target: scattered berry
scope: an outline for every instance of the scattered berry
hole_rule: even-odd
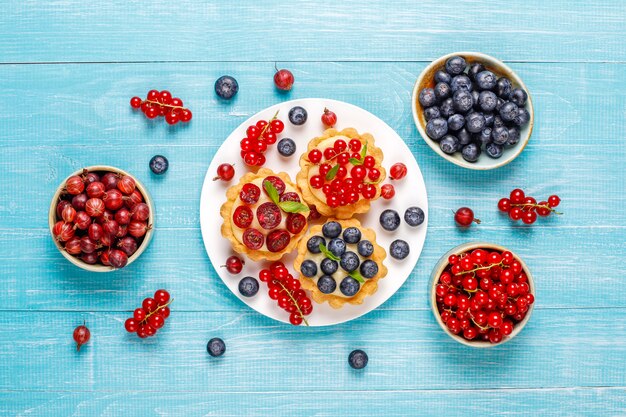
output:
[[[498,208],[502,213],[507,213],[510,219],[516,221],[521,220],[526,224],[532,224],[536,221],[538,216],[546,217],[553,213],[557,215],[563,214],[553,209],[558,206],[560,202],[560,198],[556,195],[551,195],[547,201],[542,201],[538,203],[534,197],[526,196],[523,190],[519,189],[515,189],[511,191],[509,198],[503,198],[498,201]]]
[[[77,349],[77,351],[79,351],[82,345],[86,344],[90,339],[90,333],[89,329],[85,326],[84,322],[83,325],[81,325],[75,328],[73,334],[73,338],[76,343]]]
[[[234,275],[239,274],[242,270],[245,263],[243,260],[238,257],[233,255],[227,258],[225,265],[222,267],[226,267],[227,271],[232,274]]]
[[[394,231],[399,227],[400,223],[400,217],[397,211],[391,209],[387,209],[380,214],[379,221],[381,225],[385,230],[390,231]]]
[[[390,255],[394,258],[399,260],[403,260],[408,256],[410,252],[410,248],[407,242],[400,239],[398,239],[393,241],[390,245]]]
[[[130,104],[133,109],[140,109],[148,119],[153,119],[159,116],[163,116],[168,124],[172,125],[176,124],[180,121],[184,122],[188,122],[192,119],[192,115],[191,111],[183,106],[183,101],[175,96],[173,99],[170,92],[166,90],[160,91],[154,90],[150,90],[147,95],[146,99],[142,100],[138,97],[131,97]]]
[[[237,94],[238,90],[238,84],[235,78],[225,75],[217,79],[214,86],[215,93],[221,98],[225,100],[229,100],[233,98]]]
[[[296,151],[296,145],[295,141],[290,138],[283,138],[278,142],[277,147],[278,152],[283,156],[288,157],[293,155]]]
[[[142,307],[135,309],[132,317],[126,320],[124,325],[127,332],[132,333],[137,333],[137,337],[144,338],[154,336],[158,329],[162,328],[170,314],[169,304],[174,300],[170,298],[170,294],[166,290],[160,289],[155,292],[154,297],[145,298],[142,303]]]
[[[231,180],[234,176],[235,172],[233,164],[224,163],[219,165],[217,169],[217,173],[216,177],[213,178],[213,181],[220,180],[227,182]]]
[[[415,227],[421,225],[425,219],[425,215],[422,209],[418,207],[408,207],[404,214],[404,219],[406,223],[410,226]]]
[[[467,227],[471,226],[472,222],[479,224],[482,222],[478,219],[475,219],[473,211],[467,207],[461,207],[455,212],[454,219],[457,225],[463,227]]]
[[[405,164],[401,163],[396,163],[390,167],[390,178],[393,180],[399,180],[405,177],[407,173],[407,168]]]
[[[299,126],[304,124],[307,120],[307,112],[303,107],[299,106],[296,106],[291,109],[290,110],[288,115],[290,122],[294,125]]]
[[[327,127],[332,128],[337,122],[337,115],[333,112],[325,108],[321,118],[322,123]]]
[[[349,365],[354,369],[362,369],[366,367],[368,363],[368,355],[362,350],[354,350],[349,354],[348,361]]]
[[[389,199],[393,198],[395,195],[395,189],[393,185],[391,184],[386,184],[381,187],[381,197],[388,200]]]
[[[168,169],[169,165],[167,158],[161,155],[157,155],[152,157],[149,164],[151,170],[154,174],[161,175],[165,173]]]
[[[219,338],[211,338],[207,344],[207,351],[211,357],[218,357],[222,356],[225,352],[226,350],[226,346],[223,340]]]
[[[278,89],[283,91],[287,91],[291,90],[295,80],[293,74],[289,70],[285,69],[281,69],[275,71],[274,78],[274,84]]]
[[[248,276],[241,279],[238,286],[239,291],[242,296],[247,297],[251,297],[257,294],[259,289],[259,285],[258,281],[254,278]]]

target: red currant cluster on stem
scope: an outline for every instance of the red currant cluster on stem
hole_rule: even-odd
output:
[[[503,198],[499,200],[498,207],[500,211],[508,214],[509,218],[515,221],[521,220],[526,224],[532,224],[536,221],[538,216],[546,217],[553,213],[559,215],[563,214],[553,209],[558,206],[561,200],[557,195],[551,195],[548,200],[537,203],[536,199],[530,196],[526,196],[523,190],[519,189],[514,189],[510,194],[510,198]]]
[[[264,154],[270,145],[276,144],[277,139],[277,135],[281,133],[284,129],[284,123],[277,118],[278,110],[269,121],[260,120],[255,124],[248,127],[246,131],[247,136],[240,141],[241,156],[245,164],[251,167],[259,167],[265,164],[266,159]]]
[[[523,320],[527,313],[530,305],[534,303],[534,295],[530,293],[530,287],[521,263],[508,251],[499,252],[476,249],[471,252],[450,255],[448,266],[441,275],[435,289],[437,306],[442,320],[453,334],[459,335],[468,340],[481,340],[499,343],[503,337],[510,335],[517,324]]]
[[[140,109],[148,119],[153,119],[159,116],[163,116],[168,124],[174,125],[180,122],[189,122],[192,118],[192,112],[183,106],[183,101],[179,98],[173,97],[169,91],[165,90],[161,91],[155,90],[150,90],[145,100],[141,100],[141,98],[136,96],[131,98],[130,103],[131,107],[135,109]]]
[[[130,333],[136,332],[140,338],[144,338],[154,336],[158,329],[162,328],[170,314],[169,304],[174,300],[170,298],[170,294],[165,290],[159,288],[155,293],[153,298],[149,297],[144,299],[142,303],[142,307],[134,310],[133,317],[129,318],[125,321],[125,329]]]
[[[308,326],[305,316],[311,314],[313,307],[310,299],[300,285],[300,281],[292,276],[282,262],[276,262],[271,265],[269,269],[264,269],[260,271],[259,276],[260,281],[268,283],[268,295],[273,300],[277,300],[279,306],[290,314],[289,320],[292,325],[299,325],[303,323]]]

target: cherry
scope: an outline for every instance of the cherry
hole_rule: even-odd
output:
[[[287,217],[286,223],[286,227],[289,232],[293,234],[299,234],[306,225],[307,219],[302,214],[298,213],[290,213]]]
[[[293,192],[288,192],[283,194],[279,197],[279,201],[282,202],[286,201],[299,202],[301,201],[300,198],[297,193]]]
[[[282,217],[280,208],[273,202],[265,202],[258,207],[256,211],[257,219],[262,228],[269,230],[276,228],[282,221]]]
[[[269,176],[265,178],[263,182],[268,181],[271,183],[279,195],[281,195],[284,193],[286,186],[285,184],[279,177],[275,176]],[[267,195],[267,191],[264,186],[264,191]]]
[[[239,196],[241,200],[245,203],[250,204],[255,204],[259,200],[261,191],[257,185],[250,183],[246,183],[242,188]]]
[[[461,207],[455,212],[454,219],[457,225],[463,227],[467,227],[471,226],[472,222],[480,224],[480,220],[474,218],[474,213],[470,208],[466,207]]]
[[[267,237],[267,247],[270,252],[279,252],[285,249],[289,243],[291,238],[290,234],[286,230],[282,230],[278,229],[278,230],[271,231]]]
[[[227,258],[226,263],[227,264],[223,265],[227,270],[230,273],[235,275],[238,274],[242,271],[243,266],[245,263],[243,260],[238,257],[233,255]]]
[[[381,187],[381,194],[382,198],[387,199],[387,200],[393,198],[395,195],[395,190],[393,185],[391,184],[386,184]]]
[[[249,248],[253,250],[257,250],[261,248],[264,244],[265,238],[262,233],[255,229],[249,228],[244,231],[242,237],[243,243]]]
[[[289,70],[285,69],[277,69],[274,75],[274,83],[276,87],[280,90],[285,91],[289,91],[292,87],[295,80],[293,74]]]
[[[390,167],[390,178],[393,180],[399,180],[405,177],[407,173],[407,168],[405,164],[401,163],[396,163]]]
[[[237,227],[242,228],[246,228],[251,225],[254,218],[252,211],[249,207],[243,205],[236,208],[233,214],[233,221]]]
[[[219,180],[226,181],[231,181],[235,174],[234,165],[235,164],[230,164],[224,163],[219,165],[217,169],[217,173],[216,177],[213,178],[213,181]]]
[[[73,338],[76,343],[77,347],[77,351],[79,351],[82,345],[86,344],[90,339],[90,333],[89,329],[85,326],[85,321],[82,325],[75,328],[73,334]]]
[[[321,117],[321,120],[324,125],[328,127],[333,127],[337,122],[337,115],[333,112],[325,108],[323,113]]]

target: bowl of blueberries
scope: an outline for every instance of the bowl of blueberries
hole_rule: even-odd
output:
[[[488,55],[474,52],[457,52],[439,58],[426,67],[415,83],[412,100],[413,117],[419,132],[429,146],[442,157],[455,164],[469,169],[487,170],[504,166],[519,155],[527,144],[532,132],[534,119],[532,100],[525,85],[515,72],[502,62]]]

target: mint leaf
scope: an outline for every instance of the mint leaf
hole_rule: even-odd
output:
[[[358,165],[362,165],[363,163],[362,158],[361,160],[354,158],[350,158],[349,161],[351,164],[356,166]]]
[[[361,283],[364,283],[365,281],[364,279],[358,270],[358,269],[349,273],[348,275],[356,280]]]
[[[340,258],[335,255],[327,249],[325,245],[322,243],[320,243],[319,246],[320,251],[328,258],[335,261],[340,261]]]
[[[283,211],[289,213],[293,213],[308,212],[309,210],[308,206],[304,204],[298,202],[292,201],[283,201],[283,202],[276,203]]]
[[[366,142],[361,151],[361,160],[362,162],[367,154],[368,145],[367,142]]]
[[[270,181],[264,179],[263,186],[269,197],[273,203],[278,204],[279,200],[279,196],[278,192],[274,186]]]
[[[339,164],[336,164],[336,165],[332,167],[326,175],[325,179],[328,181],[334,179],[337,173],[339,168]]]

